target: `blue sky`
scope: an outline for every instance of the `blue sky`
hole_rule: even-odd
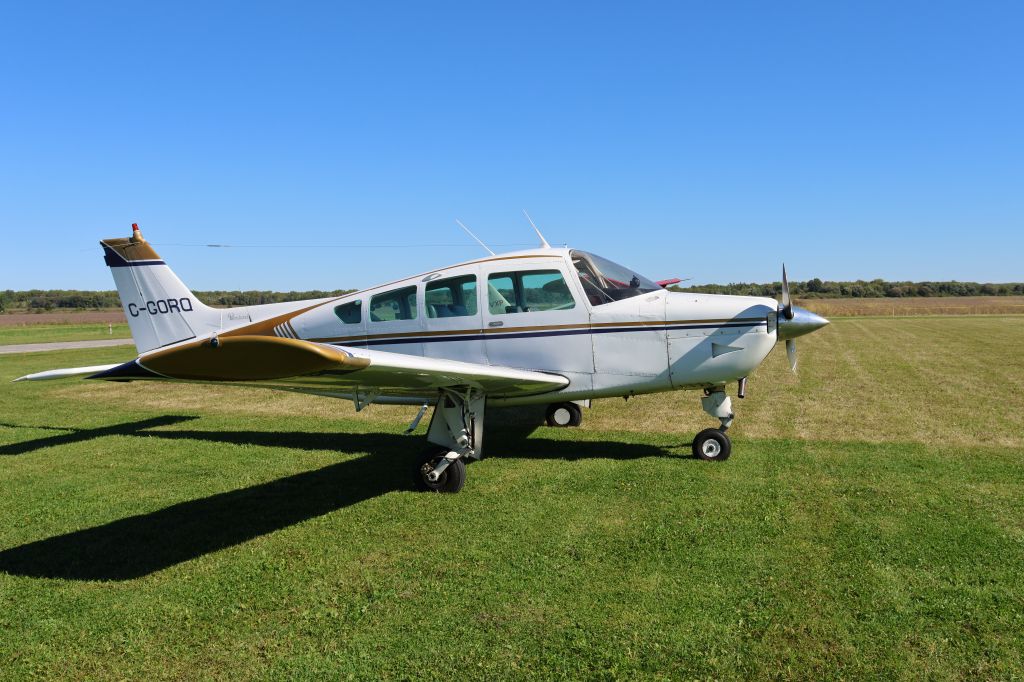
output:
[[[550,241],[592,250],[655,277],[690,276],[696,282],[777,280],[784,259],[792,277],[1024,281],[1024,3],[930,2],[532,3],[7,3],[0,12],[0,250],[0,288],[113,288],[96,240],[127,235],[134,220],[189,286],[198,289],[291,289],[363,287],[482,254],[453,222],[458,217],[490,244],[533,245],[532,233],[520,210],[527,207]],[[204,248],[208,242],[257,248]]]

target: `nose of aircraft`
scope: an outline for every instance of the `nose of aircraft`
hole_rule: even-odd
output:
[[[778,339],[783,340],[789,340],[812,332],[828,324],[828,320],[808,310],[793,306],[791,308],[792,317],[787,317],[781,308],[778,313]]]

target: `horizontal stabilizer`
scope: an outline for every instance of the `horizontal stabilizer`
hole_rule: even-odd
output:
[[[31,374],[17,378],[13,381],[33,381],[57,379],[76,376],[89,375],[109,371],[119,366],[118,364],[112,364],[110,365],[90,366],[86,367],[70,368],[50,370]]]

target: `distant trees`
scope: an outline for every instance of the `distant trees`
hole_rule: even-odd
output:
[[[1024,283],[984,283],[951,281],[943,282],[916,282],[904,281],[890,282],[879,279],[868,281],[823,281],[817,277],[805,282],[790,282],[791,293],[802,298],[876,298],[978,296],[993,296],[1024,295]],[[781,294],[781,281],[765,284],[751,283],[711,284],[686,287],[672,286],[670,290],[687,292],[763,296],[773,297]]]
[[[21,291],[7,290],[0,293],[0,312],[18,310],[26,311],[83,310],[113,308],[121,308],[121,303],[116,291],[42,290],[33,290]],[[217,307],[230,307],[339,296],[354,290],[342,290],[326,291],[314,290],[310,291],[276,292],[270,291],[224,291],[194,292],[197,297],[206,304]]]

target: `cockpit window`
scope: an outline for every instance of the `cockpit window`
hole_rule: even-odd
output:
[[[593,254],[574,250],[571,255],[579,277],[589,300],[592,305],[600,305],[655,291],[660,291],[661,287],[652,281],[625,267]]]

